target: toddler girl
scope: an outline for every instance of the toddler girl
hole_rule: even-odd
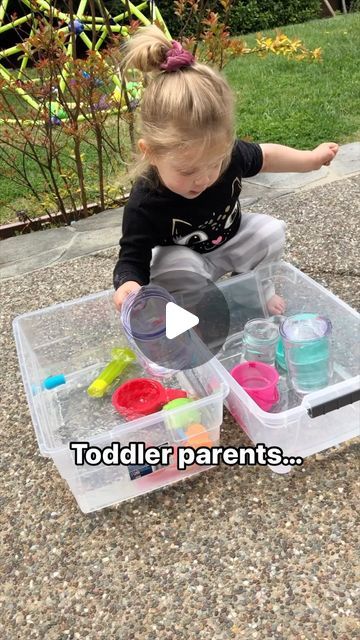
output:
[[[170,42],[155,25],[139,29],[127,46],[124,68],[136,68],[150,75],[141,101],[141,136],[138,143],[142,158],[137,168],[137,177],[124,212],[119,258],[114,270],[115,302],[118,309],[128,294],[151,282],[162,286],[175,295],[191,288],[191,274],[195,272],[214,282],[227,272],[244,273],[268,262],[280,259],[284,245],[284,222],[260,213],[241,213],[239,199],[243,180],[260,172],[307,172],[330,163],[338,151],[338,144],[325,143],[308,152],[274,144],[254,144],[236,139],[234,134],[233,95],[225,79],[211,67],[199,63],[175,41]],[[284,301],[270,286],[265,296],[270,315],[284,313]],[[180,269],[184,275],[180,283],[175,275]]]

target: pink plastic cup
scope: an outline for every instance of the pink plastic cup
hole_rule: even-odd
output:
[[[277,386],[279,379],[279,375],[277,371],[273,366],[257,361],[249,361],[236,365],[230,372],[232,376],[264,411],[268,411],[279,401],[279,394]]]

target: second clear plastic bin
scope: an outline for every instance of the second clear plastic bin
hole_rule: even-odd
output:
[[[267,446],[279,446],[287,456],[305,457],[333,446],[360,434],[360,315],[353,309],[330,292],[287,262],[277,262],[258,269],[252,273],[225,280],[218,284],[228,303],[231,323],[229,337],[217,355],[217,370],[230,387],[230,392],[225,402],[232,415],[254,443],[263,443]],[[286,371],[280,368],[279,401],[268,411],[262,410],[229,373],[244,357],[243,332],[245,324],[251,318],[269,317],[263,292],[269,288],[269,282],[276,292],[284,298],[286,305],[285,316],[310,312],[329,318],[332,325],[332,373],[328,385],[319,390],[304,394],[297,393]],[[290,471],[291,466],[272,466],[273,472],[284,473]],[[247,303],[251,291],[251,306]]]

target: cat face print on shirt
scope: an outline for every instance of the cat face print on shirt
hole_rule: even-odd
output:
[[[194,226],[190,222],[179,219],[173,219],[172,235],[174,244],[188,247],[201,253],[211,251],[223,244],[234,235],[234,231],[237,227],[240,217],[240,204],[238,199],[241,191],[241,182],[237,177],[232,184],[231,204],[227,205],[221,212],[212,211],[207,219],[204,223]]]

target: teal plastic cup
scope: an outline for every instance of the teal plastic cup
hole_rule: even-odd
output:
[[[332,326],[329,318],[313,313],[301,313],[286,318],[280,326],[280,333],[284,348],[286,363],[289,377],[296,392],[304,394],[324,388],[328,386],[332,373],[332,357],[331,348]]]

